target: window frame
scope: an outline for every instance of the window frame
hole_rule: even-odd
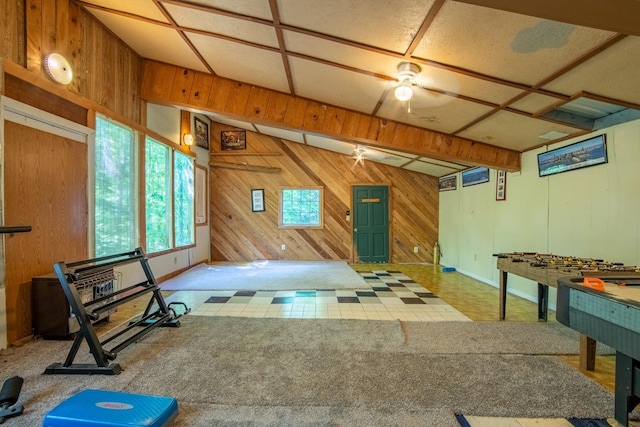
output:
[[[180,246],[176,246],[175,225],[175,201],[173,195],[176,187],[174,172],[176,151],[191,158],[193,173],[191,181],[193,187],[192,191],[195,191],[195,184],[196,154],[189,149],[171,141],[164,137],[139,125],[120,118],[113,118],[99,112],[96,117],[130,130],[133,135],[133,157],[132,161],[134,174],[134,189],[133,200],[135,216],[133,227],[133,236],[134,247],[126,249],[131,251],[137,247],[141,247],[147,252],[146,232],[147,228],[146,207],[146,142],[148,138],[169,148],[171,185],[170,222],[170,237],[171,243],[169,248],[155,252],[147,253],[149,258],[196,247],[195,197],[192,197],[192,243]],[[97,120],[96,118],[95,134],[91,139],[91,148],[88,155],[89,167],[91,172],[89,187],[91,193],[89,200],[91,204],[89,210],[91,227],[89,231],[90,249],[96,255],[96,235],[97,225],[95,208],[96,200],[96,185],[95,178],[97,173],[96,168]]]
[[[98,193],[96,187],[98,183],[97,177],[98,173],[97,163],[98,129],[99,122],[103,121],[119,127],[128,131],[131,133],[131,143],[130,150],[131,154],[132,186],[133,205],[132,210],[133,215],[131,219],[132,221],[130,225],[133,229],[134,236],[130,240],[135,245],[139,246],[141,238],[140,233],[141,226],[140,219],[140,202],[139,191],[141,183],[140,180],[140,155],[139,151],[140,145],[139,133],[130,125],[101,114],[96,114],[95,129],[88,158],[91,180],[89,188],[91,189],[89,201],[91,205],[89,211],[91,228],[89,230],[89,249],[93,257],[103,256],[108,254],[98,253],[97,248],[97,234],[98,222],[96,217],[97,213]],[[134,247],[126,250],[136,249]]]
[[[279,220],[278,227],[284,229],[324,229],[324,187],[320,186],[300,186],[298,187],[280,187],[279,192]],[[284,224],[283,220],[284,200],[284,192],[289,190],[315,190],[319,191],[319,199],[318,203],[319,211],[319,224]]]

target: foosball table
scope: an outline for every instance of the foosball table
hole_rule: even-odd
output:
[[[506,315],[507,280],[509,273],[537,282],[538,286],[538,320],[546,322],[548,315],[548,294],[549,286],[556,288],[560,278],[581,277],[625,277],[629,284],[633,281],[640,283],[640,269],[635,266],[629,266],[616,262],[609,262],[599,259],[536,253],[537,252],[515,252],[494,254],[497,258],[497,267],[500,272],[499,295],[499,319],[504,320]],[[595,353],[596,341],[586,336],[581,336],[580,365],[583,369],[593,370],[595,365]]]

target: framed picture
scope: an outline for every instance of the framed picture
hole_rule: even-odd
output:
[[[207,168],[196,164],[195,173],[195,222],[197,226],[202,225],[206,225],[208,221],[207,214],[208,209],[207,204]]]
[[[196,117],[194,117],[195,139],[196,145],[200,147],[204,148],[208,150],[209,148],[209,128],[208,124]]]
[[[502,201],[506,200],[506,171],[502,170],[498,170],[496,176],[496,201]]]
[[[609,162],[607,156],[606,139],[604,134],[603,134],[573,144],[543,153],[538,154],[538,162],[539,176],[541,177]]]
[[[489,169],[485,167],[478,167],[476,168],[470,169],[462,172],[462,186],[465,187],[483,183],[489,182]]]
[[[264,189],[251,189],[252,212],[261,212],[265,211],[264,198]]]
[[[457,175],[452,175],[448,176],[439,178],[439,190],[440,192],[447,191],[456,190],[457,186]]]
[[[246,131],[242,130],[235,130],[233,131],[221,131],[221,150],[246,150]]]

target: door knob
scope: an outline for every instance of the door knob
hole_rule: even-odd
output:
[[[354,228],[354,232],[357,232],[359,230],[356,228]]]

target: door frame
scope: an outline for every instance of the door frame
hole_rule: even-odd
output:
[[[393,187],[391,183],[387,182],[380,182],[378,183],[354,183],[350,184],[350,192],[349,209],[350,217],[349,221],[350,225],[351,247],[350,262],[353,264],[357,263],[354,233],[354,223],[353,218],[355,218],[354,213],[353,199],[354,187],[375,186],[387,186],[387,197],[388,219],[387,223],[388,229],[388,246],[389,262],[391,262],[393,256],[392,249],[393,230],[391,226],[392,222],[392,195],[391,191]]]

